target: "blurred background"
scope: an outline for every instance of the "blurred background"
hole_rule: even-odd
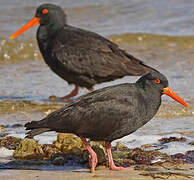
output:
[[[38,120],[52,111],[48,108],[45,110],[33,108],[38,105],[32,103],[39,103],[44,105],[49,102],[48,97],[52,95],[63,96],[72,90],[73,86],[69,86],[66,82],[52,72],[43,61],[38,48],[36,40],[36,31],[38,26],[32,28],[13,40],[9,40],[9,36],[31,19],[35,14],[36,8],[43,3],[54,3],[62,6],[67,14],[68,24],[96,32],[110,39],[133,55],[162,72],[168,77],[171,88],[190,104],[190,108],[186,110],[168,97],[163,97],[164,103],[160,112],[152,121],[129,137],[126,137],[123,141],[131,147],[136,147],[146,143],[156,143],[159,138],[164,135],[171,136],[171,135],[178,136],[182,133],[186,132],[188,140],[184,144],[179,143],[169,144],[169,146],[163,147],[163,151],[172,154],[178,152],[185,152],[193,147],[187,143],[194,139],[194,123],[193,119],[194,113],[194,49],[194,0],[86,0],[50,0],[45,1],[39,0],[0,0],[0,7],[0,101],[0,124],[7,128],[8,135],[20,137],[24,137],[24,132],[23,124],[31,120]],[[127,77],[111,82],[98,85],[93,88],[97,89],[101,87],[124,82],[134,82],[138,77]],[[39,136],[42,142],[52,142],[56,137],[53,133]],[[85,89],[81,89],[80,94],[89,92]],[[144,135],[142,139],[139,135]],[[57,109],[58,106],[54,105]]]
[[[192,36],[194,32],[193,14],[194,10],[194,1],[190,0],[132,0],[84,0],[80,1],[74,0],[50,0],[45,1],[37,0],[10,0],[6,1],[0,1],[0,65],[1,63],[0,80],[1,84],[0,91],[0,99],[31,99],[38,100],[45,99],[52,94],[63,95],[65,91],[70,91],[71,87],[64,81],[51,72],[41,59],[42,59],[37,46],[36,35],[37,26],[29,30],[20,36],[11,41],[8,37],[21,27],[33,17],[38,6],[43,3],[55,3],[63,7],[68,17],[68,24],[96,32],[108,37],[135,56],[165,73],[172,81],[173,85],[180,93],[186,92],[184,97],[189,97],[194,86],[193,75],[193,60],[191,60],[190,55],[193,54],[193,40],[189,37],[180,39],[183,36]],[[179,36],[176,38],[170,38],[167,36]],[[177,49],[181,50],[180,54],[177,54]],[[180,81],[176,81],[172,78],[178,78]],[[83,89],[81,93],[88,92]],[[151,34],[151,36],[147,36],[143,34]],[[189,85],[186,89],[184,84]],[[97,88],[102,86],[97,84]],[[133,81],[132,77],[129,81]]]

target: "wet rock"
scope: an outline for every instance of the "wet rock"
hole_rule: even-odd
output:
[[[13,160],[15,161],[11,161],[6,164],[7,168],[20,169],[36,169],[44,166],[48,166],[49,164],[49,162],[48,161],[38,160],[39,161],[35,160]]]
[[[60,150],[59,149],[54,146],[56,145],[50,144],[45,144],[41,145],[41,147],[43,151],[44,155],[44,159],[49,159],[55,154],[60,152]]]
[[[192,151],[187,151],[185,154],[186,158],[186,162],[189,163],[194,164],[194,150],[190,150]]]
[[[54,95],[50,95],[52,96],[49,96],[49,100],[53,101],[57,101],[61,99],[60,98]]]
[[[73,154],[79,156],[81,156],[82,155],[84,150],[85,150],[85,147],[80,138],[75,136],[72,134],[63,133],[59,133],[57,137],[57,141],[56,141],[53,143],[57,149],[58,148],[62,153],[67,154]]]
[[[171,157],[174,161],[178,161],[177,160],[192,164],[194,164],[194,150],[190,150],[192,151],[187,151],[185,154],[181,153],[176,153],[178,154],[171,155]]]
[[[11,150],[15,150],[19,145],[22,139],[11,136],[7,136],[9,137],[5,137],[5,138],[0,140],[0,146],[6,147],[7,149]]]
[[[176,153],[178,154],[171,155],[172,160],[174,161],[181,160],[185,161],[186,159],[186,158],[185,154],[181,153]]]
[[[139,148],[134,148],[136,149],[133,149],[131,153],[130,152],[128,158],[133,160],[135,163],[136,164],[144,164],[148,165],[152,164],[152,161],[158,157],[161,157],[161,159],[164,155],[158,151],[157,150],[147,151],[143,151],[143,150]]]
[[[7,135],[9,134],[7,133],[6,132],[5,127],[1,125],[0,126],[0,136],[1,138],[6,136]]]
[[[164,144],[167,143],[176,141],[180,142],[184,142],[188,140],[184,137],[179,138],[177,137],[170,137],[168,138],[163,138],[159,139],[160,142]]]
[[[5,131],[5,130],[4,126],[0,125],[0,132]]]
[[[29,139],[25,138],[25,139],[21,141],[19,145],[14,152],[13,157],[16,159],[24,160],[28,160],[43,159],[44,155],[44,153],[41,146],[34,140],[33,139]]]
[[[127,150],[129,148],[121,142],[117,142],[115,147],[116,151]]]
[[[193,141],[189,143],[190,145],[194,145],[194,141]]]
[[[65,158],[64,154],[56,154],[52,157],[51,162],[52,164],[58,166],[62,166],[66,163],[64,162],[67,162]]]
[[[107,160],[106,159],[107,155],[105,147],[102,145],[105,143],[100,142],[90,141],[90,145],[95,152],[96,152],[98,160],[98,165],[102,165],[106,163]],[[88,162],[89,158],[89,154],[87,150],[86,149],[83,153],[83,160],[87,162]]]
[[[66,154],[58,153],[54,155],[50,160],[52,164],[59,166],[64,166],[62,165],[70,166],[74,166],[81,165],[85,164],[85,163],[81,157],[79,156],[74,155],[70,154]]]
[[[143,149],[147,149],[153,147],[149,144],[144,144],[146,145],[143,145],[139,148]]]

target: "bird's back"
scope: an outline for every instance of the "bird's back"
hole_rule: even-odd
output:
[[[48,116],[42,120],[34,124],[35,127],[32,127],[32,124],[27,125],[27,129],[40,128],[47,128],[59,132],[69,133],[73,133],[79,136],[85,137],[89,138],[93,140],[102,140],[111,141],[122,137],[131,133],[135,131],[144,124],[152,118],[147,116],[146,112],[149,105],[147,103],[141,93],[138,89],[135,84],[123,84],[109,87],[90,93],[79,98],[74,102],[69,104],[58,110],[52,113]]]
[[[45,39],[44,41],[38,40],[40,49],[43,55],[46,62],[50,67],[53,71],[66,80],[71,84],[72,83],[77,84],[84,87],[90,88],[97,83],[100,83],[113,80],[128,75],[141,75],[154,70],[154,69],[144,64],[143,62],[132,56],[107,39],[95,33],[81,29],[66,25],[61,29],[54,33],[52,37]]]

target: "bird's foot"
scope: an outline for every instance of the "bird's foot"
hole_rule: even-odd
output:
[[[95,168],[96,168],[98,162],[96,153],[94,152],[91,153],[91,151],[89,157],[89,161],[91,172],[91,173],[95,172]]]
[[[127,167],[123,167],[112,165],[111,164],[109,168],[111,168],[109,169],[114,171],[127,170],[133,170],[133,168]]]
[[[67,95],[63,97],[59,98],[62,100],[68,100],[73,97],[77,95],[79,90],[79,88],[76,84],[75,87],[73,91]]]

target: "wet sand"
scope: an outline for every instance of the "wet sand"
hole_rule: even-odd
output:
[[[113,180],[143,180],[164,179],[169,179],[169,180],[173,179],[177,180],[190,179],[194,179],[194,165],[183,165],[178,167],[175,169],[166,169],[159,167],[147,167],[147,169],[143,170],[126,170],[120,171],[114,172],[116,171],[111,171],[102,167],[97,168],[96,172],[92,174],[89,171],[89,169],[79,169],[72,171],[53,171],[25,170],[4,170],[0,171],[0,179],[3,180],[27,180],[25,179],[34,180],[44,180],[42,179],[52,180],[56,179],[59,180],[63,180],[67,179],[76,180],[80,179],[87,180],[97,179],[100,180],[108,179]]]

